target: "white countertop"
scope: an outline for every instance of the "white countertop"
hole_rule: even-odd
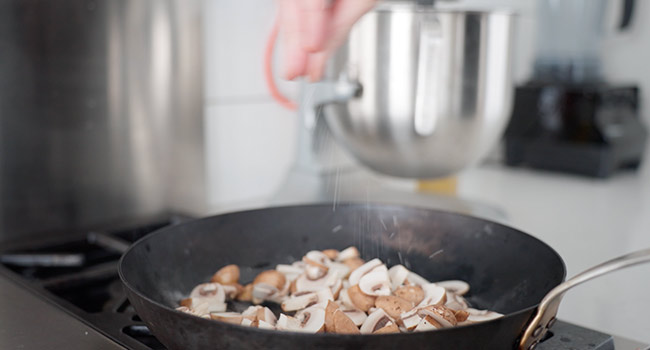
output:
[[[644,169],[638,173],[621,173],[608,180],[603,180],[488,164],[477,168],[470,169],[459,175],[458,193],[460,197],[496,206],[505,211],[508,218],[506,223],[541,239],[558,251],[565,261],[569,277],[596,264],[631,251],[650,247],[650,172]],[[650,265],[629,268],[590,282],[578,287],[566,295],[559,313],[560,318],[583,326],[650,343],[650,319],[647,315],[650,310]]]

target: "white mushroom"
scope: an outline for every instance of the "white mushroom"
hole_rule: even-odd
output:
[[[241,325],[244,326],[252,326],[253,322],[251,319],[246,318],[242,318]]]
[[[296,285],[296,292],[312,291],[316,291],[321,289],[325,287],[330,287],[336,284],[336,282],[338,279],[337,274],[329,270],[325,275],[320,278],[316,279],[311,279],[305,274],[300,275],[295,281]]]
[[[326,302],[329,300],[334,300],[331,290],[328,288],[324,288],[316,292],[306,292],[298,293],[285,300],[281,305],[283,311],[287,312],[300,310],[311,306],[318,303]]]
[[[375,302],[375,306],[382,309],[390,316],[395,319],[399,318],[401,314],[409,311],[414,307],[413,303],[393,295],[389,295],[387,296],[378,296]]]
[[[430,283],[429,281],[417,274],[411,271],[412,272],[409,272],[407,279],[411,284],[420,285],[422,286]]]
[[[356,326],[361,326],[367,318],[367,314],[364,312],[360,310],[356,309],[349,309],[347,310],[340,310],[344,313],[351,319]]]
[[[338,277],[336,278],[342,279],[346,278],[350,273],[350,268],[344,264],[336,262],[331,262],[328,266],[330,271],[331,271]]]
[[[311,333],[316,333],[323,332],[325,327],[325,310],[319,307],[314,309],[313,307],[301,311],[300,314],[295,317],[300,323],[300,327],[299,331]]]
[[[367,295],[379,296],[382,295],[386,296],[391,294],[391,287],[388,272],[385,265],[379,265],[361,277],[358,284],[362,292]]]
[[[434,330],[442,328],[435,320],[430,317],[423,317],[417,325],[413,330],[414,332],[427,331]]]
[[[358,284],[361,278],[376,267],[382,265],[381,260],[375,258],[367,262],[350,273],[349,279],[350,285],[354,285]]]
[[[417,305],[424,299],[425,293],[421,286],[413,285],[409,285],[407,286],[402,286],[398,288],[394,291],[394,295],[411,302]]]
[[[468,322],[483,322],[488,321],[502,317],[504,315],[493,311],[484,310],[480,310],[469,308],[466,310],[469,314],[466,320]]]
[[[399,322],[403,327],[409,331],[410,331],[416,328],[423,318],[418,314],[418,310],[417,309],[413,309],[409,311],[401,314]]]
[[[445,304],[446,300],[446,290],[443,288],[438,286],[434,283],[429,283],[421,286],[425,294],[424,299],[416,306],[421,307],[429,305],[441,305]]]
[[[262,320],[259,320],[258,323],[258,328],[263,329],[275,330],[275,326]]]
[[[276,270],[281,273],[285,275],[286,279],[290,281],[294,280],[300,275],[304,272],[304,267],[299,267],[292,265],[283,264],[279,264],[276,266]]]
[[[285,315],[286,314],[280,314],[280,316],[276,324],[276,329],[280,330],[291,331],[299,331],[301,327],[301,325],[300,321],[293,317]]]
[[[444,288],[448,291],[461,296],[465,294],[469,291],[470,287],[468,283],[460,280],[450,280],[444,281],[436,282],[436,286],[437,285]]]
[[[343,289],[340,291],[338,300],[339,302],[344,308],[357,309],[357,308],[350,298],[348,292],[349,289],[345,288],[347,289]]]
[[[314,251],[310,251],[303,257],[303,261],[307,263],[306,259],[315,262],[324,266],[327,266],[331,261],[327,255],[321,251],[312,250]]]
[[[211,319],[220,321],[233,324],[241,324],[243,317],[240,313],[234,312],[221,312],[217,313],[210,313],[210,315]]]
[[[404,284],[408,276],[410,271],[403,266],[398,264],[390,268],[388,271],[391,283],[391,290],[395,290],[399,287]]]
[[[270,299],[280,293],[277,288],[266,283],[257,283],[253,285],[252,298],[253,304],[259,304],[266,300]]]
[[[352,246],[351,246],[339,252],[338,257],[337,255],[336,261],[337,261],[341,262],[351,258],[356,258],[360,256],[359,252],[356,247]]]
[[[447,308],[441,305],[430,305],[425,307],[418,310],[418,314],[422,317],[430,317],[440,324],[442,327],[446,328],[456,326],[457,322],[454,312]]]
[[[224,289],[222,285],[218,283],[205,283],[197,285],[190,293],[190,298],[201,298],[208,297],[215,298],[224,302],[226,297]]]
[[[447,291],[446,296],[447,296],[447,300],[445,304],[445,306],[454,310],[463,310],[468,308],[469,306],[465,299],[461,296],[455,294],[455,293]]]
[[[386,326],[389,322],[394,323],[394,321],[381,309],[377,309],[377,310],[369,314],[367,318],[361,326],[360,330],[362,334],[369,334],[374,332]]]

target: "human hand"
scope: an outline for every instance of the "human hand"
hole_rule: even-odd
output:
[[[279,6],[279,23],[284,45],[284,71],[285,78],[291,80],[301,76],[308,76],[311,81],[320,80],[324,72],[326,61],[345,40],[351,28],[358,19],[375,5],[376,0],[278,0]]]

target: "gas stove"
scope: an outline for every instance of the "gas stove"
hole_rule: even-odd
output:
[[[151,219],[117,227],[108,227],[65,235],[53,235],[48,237],[17,241],[3,244],[0,249],[0,307],[3,311],[0,315],[0,348],[42,348],[45,343],[50,348],[159,350],[165,348],[151,333],[138,316],[126,297],[117,273],[117,266],[120,255],[128,245],[147,234],[162,227],[184,221],[187,217],[174,215],[166,217]],[[642,345],[622,340],[603,333],[560,321],[555,324],[547,337],[536,349],[543,350],[582,350],[643,349]],[[29,327],[39,329],[39,337],[30,336]]]

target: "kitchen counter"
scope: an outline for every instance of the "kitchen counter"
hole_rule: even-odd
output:
[[[496,164],[487,164],[459,174],[458,197],[493,205],[502,210],[506,216],[505,223],[520,229],[541,239],[558,251],[565,261],[569,277],[589,267],[631,251],[650,247],[650,173],[645,169],[638,173],[621,173],[610,179],[602,180],[517,168],[511,168]],[[650,309],[650,265],[642,265],[618,272],[587,283],[567,293],[559,313],[561,319],[598,330],[650,343],[650,320],[646,314]]]

